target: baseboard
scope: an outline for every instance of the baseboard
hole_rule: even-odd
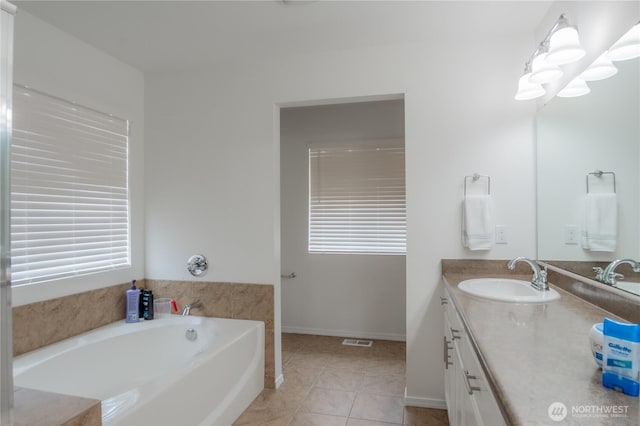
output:
[[[275,383],[275,388],[277,389],[282,385],[284,381],[284,377],[283,374],[281,374],[276,378]]]
[[[290,333],[305,334],[329,336],[358,338],[382,340],[401,341],[406,341],[406,335],[402,334],[390,333],[366,332],[364,331],[342,330],[324,329],[288,326],[282,326],[280,330],[284,333]]]
[[[441,399],[437,399],[420,397],[416,397],[408,396],[405,387],[404,405],[407,406],[436,409],[441,409],[446,410],[447,408],[445,400]]]

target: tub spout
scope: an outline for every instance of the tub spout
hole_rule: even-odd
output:
[[[190,315],[190,310],[193,308],[201,307],[201,302],[198,300],[197,300],[193,302],[185,305],[183,310],[182,312],[182,316],[186,316]]]

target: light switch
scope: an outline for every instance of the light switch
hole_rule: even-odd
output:
[[[567,245],[577,245],[579,241],[579,229],[578,225],[565,225],[564,230],[564,243]]]
[[[496,225],[495,230],[495,240],[496,244],[507,244],[508,242],[508,226],[506,225]]]

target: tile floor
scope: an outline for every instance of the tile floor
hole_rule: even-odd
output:
[[[405,380],[405,343],[375,340],[371,348],[347,346],[341,345],[343,338],[282,333],[282,358],[285,381],[278,390],[265,389],[253,402],[234,424],[284,426],[312,425],[323,426],[386,426],[399,425],[432,426],[448,425],[446,411],[403,406]]]

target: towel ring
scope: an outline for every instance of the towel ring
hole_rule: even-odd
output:
[[[589,176],[592,175],[598,178],[602,178],[603,175],[608,174],[612,175],[613,177],[613,193],[616,193],[616,177],[615,172],[613,172],[597,170],[593,172],[587,173],[586,178],[586,189],[587,195],[590,191],[589,190]]]
[[[464,183],[464,194],[466,197],[467,193],[467,180],[472,178],[472,182],[476,182],[482,178],[486,178],[487,180],[487,195],[490,195],[490,188],[491,184],[490,180],[490,176],[486,175],[480,175],[477,173],[472,174],[474,175],[469,176],[465,176]]]

